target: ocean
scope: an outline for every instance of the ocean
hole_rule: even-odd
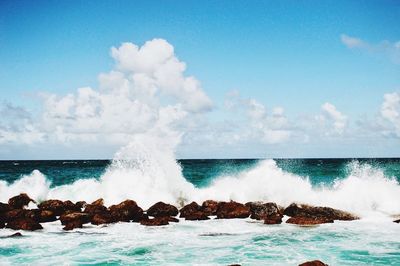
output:
[[[186,221],[159,227],[146,227],[136,223],[120,223],[103,226],[86,225],[81,229],[63,231],[60,222],[43,223],[44,230],[32,232],[22,231],[23,237],[15,238],[4,238],[15,232],[9,229],[0,229],[0,265],[24,264],[45,265],[100,265],[104,264],[125,265],[227,265],[236,263],[243,265],[295,265],[310,260],[318,259],[330,265],[400,265],[400,225],[392,222],[400,213],[400,159],[393,158],[381,159],[221,159],[175,160],[167,156],[154,158],[150,156],[127,160],[0,161],[0,202],[6,202],[12,196],[25,192],[37,201],[54,198],[73,201],[84,200],[90,202],[102,197],[107,205],[118,203],[128,198],[136,201],[144,210],[160,200],[177,206],[194,201],[201,202],[208,199],[221,200],[233,200],[244,203],[251,201],[271,201],[285,207],[293,202],[332,207],[351,212],[362,218],[356,221],[342,221],[310,227],[304,227],[283,223],[279,225],[265,225],[260,221],[245,219]]]

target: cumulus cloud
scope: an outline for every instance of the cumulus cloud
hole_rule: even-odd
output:
[[[321,125],[325,128],[324,131],[326,135],[331,135],[333,134],[342,135],[346,128],[348,118],[338,110],[337,109],[334,105],[328,102],[325,102],[321,107],[322,114],[316,116],[316,120],[320,122]]]
[[[373,54],[385,56],[395,63],[400,65],[400,41],[393,42],[387,41],[389,40],[384,40],[378,43],[371,43],[356,37],[349,36],[343,33],[340,37],[343,44],[349,48],[354,49],[359,49],[367,52]]]
[[[389,123],[389,128],[384,130],[383,133],[386,135],[393,135],[397,137],[400,137],[400,93],[394,92],[392,93],[388,93],[384,95],[384,100],[381,107],[380,114],[383,119],[388,123]]]

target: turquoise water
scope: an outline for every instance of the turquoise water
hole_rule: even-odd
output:
[[[400,214],[400,159],[322,159],[292,160],[277,160],[180,160],[176,166],[173,162],[161,165],[147,164],[138,170],[114,165],[109,161],[0,161],[0,201],[5,201],[11,195],[24,191],[39,200],[45,198],[95,199],[104,196],[107,205],[125,198],[135,199],[144,209],[156,199],[176,204],[173,200],[183,197],[188,201],[215,198],[222,200],[234,199],[239,201],[256,200],[274,201],[284,206],[294,201],[334,207],[355,212],[363,218],[359,221],[339,222],[312,227],[300,227],[284,223],[280,225],[265,225],[261,222],[249,219],[215,220],[190,222],[182,220],[178,223],[156,228],[145,227],[135,223],[121,223],[104,226],[87,225],[83,228],[64,233],[59,222],[45,223],[43,231],[31,232],[22,232],[23,238],[5,238],[16,231],[0,229],[0,265],[28,264],[43,265],[104,265],[226,265],[234,263],[245,265],[295,265],[308,260],[319,259],[331,265],[400,265],[400,225],[393,222],[393,215]],[[181,167],[184,178],[173,171]]]

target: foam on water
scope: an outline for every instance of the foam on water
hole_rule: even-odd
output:
[[[194,200],[200,202],[207,199],[224,200],[234,200],[242,202],[261,200],[266,201],[273,201],[284,206],[294,202],[328,206],[353,212],[363,217],[396,215],[400,213],[400,185],[394,178],[386,177],[381,169],[356,162],[349,165],[349,173],[346,178],[336,180],[333,184],[323,187],[313,187],[308,178],[286,172],[277,166],[274,160],[262,160],[253,168],[233,175],[221,176],[213,181],[207,188],[196,188],[183,177],[181,168],[174,158],[174,149],[177,143],[173,141],[176,137],[172,138],[164,137],[154,138],[142,135],[136,137],[130,144],[120,149],[116,154],[112,163],[100,179],[81,179],[72,184],[50,188],[50,184],[42,173],[36,170],[11,184],[0,182],[1,196],[0,201],[5,201],[10,197],[21,192],[26,192],[38,201],[49,198],[92,201],[100,197],[104,198],[106,204],[114,204],[128,198],[134,199],[142,206],[146,208],[160,200],[178,205]]]

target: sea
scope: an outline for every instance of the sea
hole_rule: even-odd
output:
[[[16,232],[9,229],[0,229],[0,265],[228,265],[232,264],[249,265],[297,265],[306,261],[318,259],[330,265],[400,265],[400,224],[392,222],[400,217],[400,158],[305,159],[211,159],[177,160],[172,158],[146,156],[135,159],[91,160],[0,161],[0,202],[6,202],[12,196],[25,192],[38,202],[48,199],[93,201],[102,197],[107,206],[128,199],[134,199],[144,210],[160,200],[179,207],[192,201],[201,202],[208,199],[229,201],[233,200],[244,203],[251,201],[275,202],[282,206],[287,206],[293,202],[332,207],[351,212],[362,218],[356,221],[342,221],[310,227],[302,227],[290,224],[266,225],[259,221],[248,219],[213,219],[205,221],[184,221],[160,227],[146,227],[136,223],[119,223],[100,226],[88,225],[72,231],[63,231],[59,221],[42,224],[45,229],[33,232],[22,231],[23,237],[13,238],[6,237]]]

